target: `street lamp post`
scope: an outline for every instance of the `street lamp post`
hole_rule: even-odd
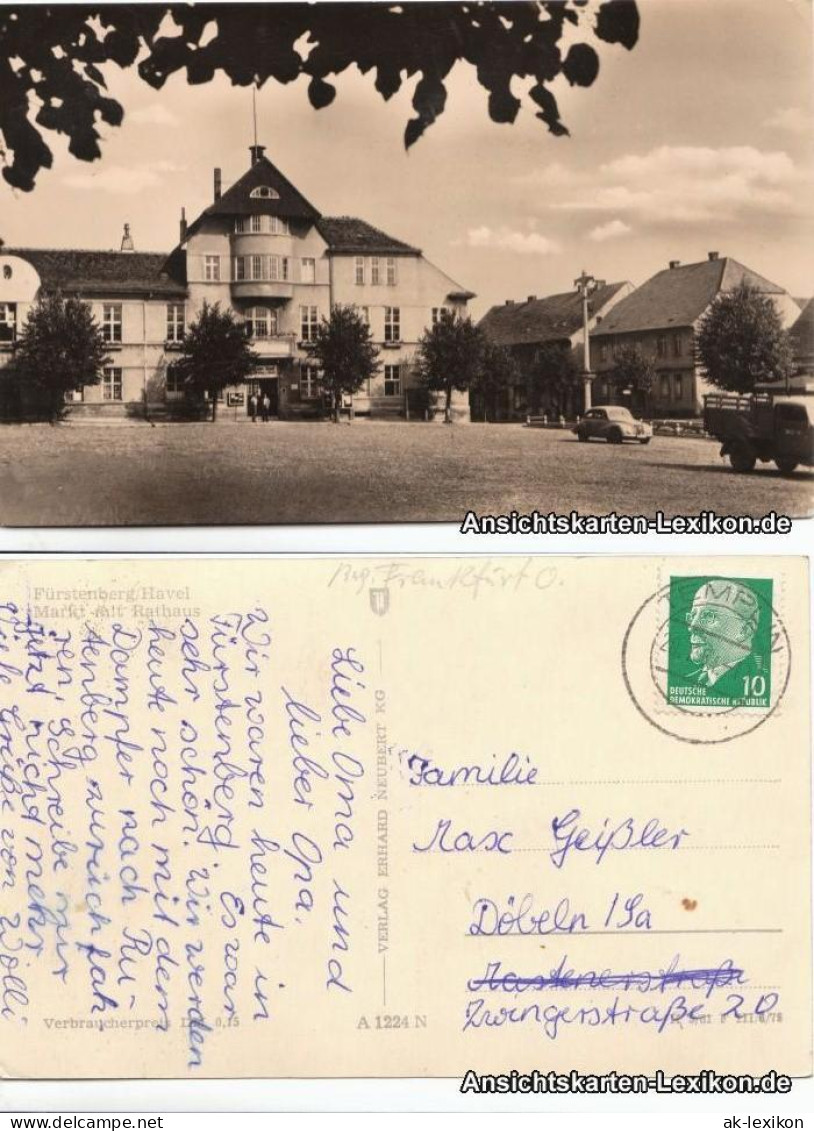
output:
[[[591,370],[590,357],[589,313],[588,305],[590,297],[600,284],[594,277],[589,275],[583,269],[582,274],[573,282],[582,299],[584,352],[583,365],[584,411],[588,411],[592,404],[592,386],[593,374]]]

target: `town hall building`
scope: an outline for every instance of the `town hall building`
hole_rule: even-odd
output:
[[[0,247],[0,367],[9,359],[31,307],[40,293],[57,291],[89,301],[105,339],[109,360],[101,383],[75,393],[70,411],[91,416],[169,416],[179,410],[186,396],[168,368],[182,344],[186,328],[206,302],[233,309],[244,324],[260,363],[253,382],[225,389],[219,419],[246,417],[251,391],[269,396],[271,414],[284,418],[313,417],[323,409],[320,376],[309,349],[319,326],[334,305],[355,305],[369,325],[379,353],[380,372],[352,399],[355,412],[375,416],[404,416],[422,403],[412,362],[420,337],[446,310],[463,313],[474,295],[424,258],[422,251],[357,218],[323,216],[255,145],[248,171],[225,192],[219,168],[214,171],[213,202],[189,225],[182,212],[178,245],[169,255],[137,252],[127,225],[119,252]]]

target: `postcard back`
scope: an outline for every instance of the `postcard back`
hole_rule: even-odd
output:
[[[453,1076],[469,1070],[698,1071],[807,1074],[811,1069],[809,622],[806,562],[788,558],[695,559],[504,557],[462,559],[17,561],[0,566],[0,1069],[7,1077]]]

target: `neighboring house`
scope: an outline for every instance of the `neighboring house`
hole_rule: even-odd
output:
[[[814,377],[814,298],[806,302],[799,316],[792,326],[789,332],[789,338],[793,352],[793,371],[795,376]]]
[[[165,254],[127,252],[0,248],[0,366],[10,359],[16,339],[40,291],[77,296],[88,302],[105,338],[110,364],[105,368],[102,383],[74,395],[75,406],[89,415],[122,415],[129,403],[131,411],[143,412],[144,403],[163,403],[165,398],[167,357],[183,334],[187,295],[182,261],[169,265]]]
[[[690,416],[701,414],[704,394],[711,389],[695,359],[695,337],[699,321],[719,294],[734,290],[744,281],[771,297],[785,327],[789,327],[799,315],[799,307],[788,292],[733,259],[710,252],[706,261],[682,266],[679,261],[672,261],[668,267],[637,288],[605,317],[593,336],[591,362],[597,377],[594,382],[594,399],[598,404],[614,395],[605,376],[614,366],[614,354],[623,346],[637,346],[653,360],[657,375],[650,397],[650,412],[658,416]]]
[[[529,411],[573,415],[582,411],[580,388],[573,390],[564,398],[561,391],[545,388],[545,374],[539,373],[544,347],[556,346],[572,351],[578,368],[583,367],[583,300],[577,290],[540,298],[530,295],[525,302],[507,300],[504,304],[492,307],[480,321],[479,326],[493,342],[508,349],[517,363],[520,379],[516,387],[505,391],[503,404],[498,406],[498,419],[523,419]],[[589,299],[589,333],[593,331],[599,321],[634,289],[630,282],[619,282],[611,284],[601,283]],[[536,383],[542,393],[539,403],[534,403],[533,388]]]
[[[168,255],[135,253],[128,229],[119,252],[0,248],[0,366],[8,355],[39,290],[58,290],[88,299],[106,338],[112,362],[102,384],[79,393],[72,411],[116,415],[166,411],[185,396],[166,371],[183,340],[185,329],[206,301],[236,310],[262,362],[254,382],[226,390],[221,420],[247,414],[250,390],[268,394],[274,415],[289,417],[315,415],[321,403],[320,376],[308,350],[321,320],[335,304],[355,304],[367,320],[380,351],[381,372],[353,399],[357,413],[403,415],[414,380],[412,358],[419,339],[443,309],[463,311],[472,295],[424,258],[421,251],[354,217],[323,217],[265,156],[263,146],[252,146],[250,169],[224,193],[219,170],[215,169],[213,202],[188,226],[182,213],[179,245]]]

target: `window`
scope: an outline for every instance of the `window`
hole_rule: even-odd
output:
[[[287,281],[289,277],[289,261],[287,257],[274,256],[270,256],[268,266],[268,278],[272,281]]]
[[[442,319],[445,314],[450,314],[451,312],[450,308],[444,306],[440,307],[432,308],[431,314],[432,326],[436,326]]]
[[[384,370],[384,395],[390,397],[401,395],[401,367],[398,365],[385,365]]]
[[[300,365],[300,380],[299,384],[300,392],[301,399],[316,399],[320,394],[319,370],[317,366],[305,363]]]
[[[668,400],[670,395],[670,380],[668,375],[662,374],[660,377],[660,395],[662,400]]]
[[[102,330],[104,341],[108,343],[120,343],[122,340],[122,308],[121,304],[103,304],[103,315]]]
[[[378,257],[371,258],[371,268],[370,281],[372,285],[379,285],[381,281],[380,266],[380,261]]]
[[[388,258],[386,261],[386,281],[388,286],[396,285],[397,280],[396,271],[396,262],[395,258]]]
[[[600,361],[604,362],[607,361],[608,352],[607,343],[603,341],[600,345],[599,350]]]
[[[661,334],[657,339],[656,347],[657,357],[662,358],[666,357],[667,351],[667,338]]]
[[[360,317],[366,326],[370,327],[370,308],[367,306],[363,306],[358,308]]]
[[[672,339],[673,351],[673,356],[677,358],[682,356],[683,342],[680,334],[674,334]]]
[[[300,310],[301,316],[301,340],[307,342],[315,340],[317,333],[319,321],[318,307],[314,306],[301,306]]]
[[[236,234],[257,233],[269,233],[275,235],[286,235],[290,234],[288,222],[280,217],[264,214],[255,214],[248,216],[235,218],[234,230]]]
[[[274,189],[269,186],[261,185],[252,190],[250,194],[251,198],[268,199],[279,199],[279,195]]]
[[[235,281],[244,281],[248,280],[257,281],[287,281],[289,277],[289,262],[288,257],[256,255],[235,257],[233,263],[233,276]]]
[[[315,282],[315,258],[303,258],[301,262],[301,282],[311,284]]]
[[[185,307],[183,303],[168,303],[166,310],[167,316],[166,341],[176,343],[183,341],[185,330]]]
[[[105,367],[103,371],[102,386],[102,396],[104,401],[122,401],[122,369],[119,367]]]
[[[171,367],[167,370],[166,379],[166,392],[169,397],[176,397],[182,395],[185,391],[185,387],[182,376]]]
[[[676,374],[674,378],[674,399],[680,402],[683,398],[683,374]]]
[[[217,255],[206,255],[204,258],[204,275],[205,281],[220,281],[220,257]]]
[[[385,307],[384,328],[384,342],[399,342],[401,333],[400,328],[400,308],[392,307]]]
[[[365,261],[363,257],[357,257],[355,261],[355,285],[365,285]]]
[[[275,336],[278,331],[278,312],[274,309],[267,307],[254,307],[246,310],[244,319],[247,335],[256,339],[264,339]]]
[[[7,341],[13,341],[15,336],[16,318],[16,304],[12,303],[0,303],[0,342]]]

